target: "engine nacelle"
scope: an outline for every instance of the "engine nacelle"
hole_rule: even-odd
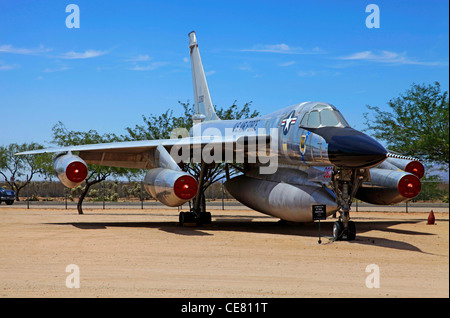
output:
[[[409,157],[401,156],[389,153],[387,159],[378,167],[385,169],[397,170],[394,168],[397,168],[415,175],[420,179],[424,176],[425,170],[423,164],[417,160],[413,158]]]
[[[240,175],[225,182],[225,186],[228,192],[241,203],[257,211],[280,218],[287,221],[298,222],[312,222],[312,205],[326,205],[326,211],[327,217],[338,210],[334,195],[329,191],[319,185],[311,183],[297,175],[297,180],[288,180],[292,183],[274,181],[255,178],[244,175]]]
[[[81,184],[86,178],[88,173],[87,165],[84,160],[79,157],[75,155],[69,154],[61,155],[55,158],[53,165],[54,170],[58,178],[66,187],[70,188],[74,188]]]
[[[194,198],[198,190],[198,184],[194,177],[184,172],[161,168],[156,168],[150,170],[146,175],[144,179],[144,184],[145,190],[157,200],[166,205],[172,207],[179,206]]]
[[[368,203],[380,205],[389,205],[396,204],[415,197],[421,192],[421,183],[418,177],[412,174],[407,172],[376,168],[372,168],[370,171],[370,175],[371,181],[362,183],[355,196],[356,198]]]

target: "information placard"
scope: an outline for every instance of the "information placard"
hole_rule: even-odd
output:
[[[312,212],[313,220],[326,220],[326,205],[312,205]]]

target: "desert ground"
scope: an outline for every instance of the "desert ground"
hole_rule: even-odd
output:
[[[1,205],[0,210],[0,298],[100,297],[105,298],[125,297],[148,298],[197,297],[314,298],[329,297],[333,298],[368,297],[380,298],[405,297],[449,297],[449,209],[435,213],[436,225],[427,225],[429,210],[420,212],[352,212],[352,218],[357,224],[357,240],[350,242],[332,242],[329,238],[335,219],[331,218],[321,222],[320,229],[322,243],[319,245],[319,224],[280,224],[277,219],[240,207],[223,210],[217,207],[211,209],[213,225],[197,227],[181,227],[177,225],[179,210],[158,208],[142,210],[138,208],[85,209],[85,215],[78,215],[75,209],[66,209],[59,207],[34,207]],[[78,278],[79,286],[74,285]]]

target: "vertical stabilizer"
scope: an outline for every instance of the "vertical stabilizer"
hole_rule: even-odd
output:
[[[205,115],[205,121],[217,120],[219,119],[214,109],[211,99],[202,63],[198,47],[196,36],[194,31],[189,33],[189,43],[192,74],[194,92],[195,108],[196,115]]]

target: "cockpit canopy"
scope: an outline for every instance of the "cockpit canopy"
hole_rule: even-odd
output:
[[[300,127],[320,128],[318,127],[350,127],[340,112],[334,107],[330,105],[326,104],[317,104],[310,109],[303,117],[300,123]]]

